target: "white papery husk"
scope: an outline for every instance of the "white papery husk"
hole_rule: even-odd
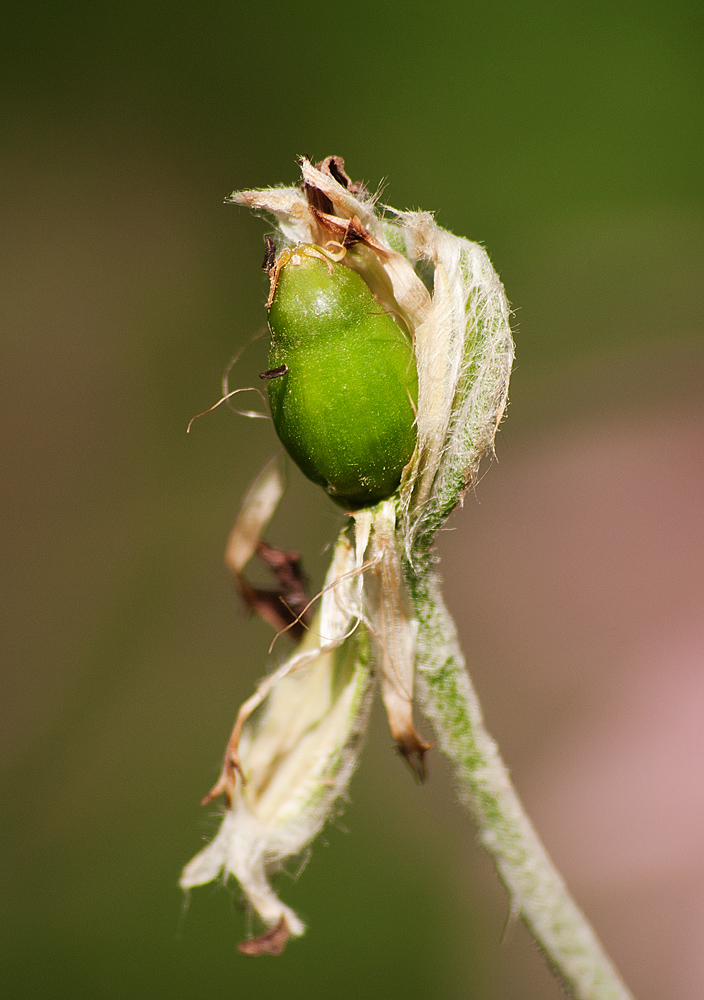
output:
[[[476,479],[481,458],[490,450],[506,403],[513,350],[505,292],[482,246],[442,230],[428,212],[401,212],[384,207],[346,177],[342,159],[330,157],[317,166],[301,159],[302,186],[239,192],[226,199],[274,217],[285,245],[314,244],[336,250],[336,257],[361,275],[381,305],[403,325],[413,341],[418,372],[417,447],[404,472],[398,494],[371,510],[355,512],[355,551],[342,533],[328,577],[319,618],[269,693],[261,715],[244,729],[239,750],[247,784],[238,783],[217,837],[186,867],[180,884],[186,888],[209,881],[222,872],[234,875],[268,928],[283,920],[290,933],[301,934],[304,924],[273,892],[268,877],[288,858],[304,850],[345,795],[368,714],[371,686],[365,639],[369,634],[390,725],[400,748],[421,778],[426,745],[412,727],[412,703],[419,607],[415,610],[403,577],[425,572],[434,534]],[[243,522],[249,541],[236,540],[240,560],[250,557],[264,523],[252,525],[251,512],[258,502],[268,521],[271,498],[253,497]],[[427,286],[418,274],[431,272]]]
[[[180,883],[184,890],[210,881],[221,873],[235,876],[266,926],[272,927],[284,919],[288,932],[300,936],[305,925],[293,911],[279,900],[270,883],[270,876],[289,858],[302,853],[335,810],[337,802],[344,796],[359,753],[371,699],[371,675],[367,665],[363,634],[352,631],[359,616],[359,588],[354,549],[343,533],[338,542],[318,615],[293,657],[279,670],[280,677],[263,705],[261,717],[245,726],[238,747],[245,782],[239,781],[216,838],[185,867]]]

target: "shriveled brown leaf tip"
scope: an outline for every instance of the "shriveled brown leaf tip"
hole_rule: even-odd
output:
[[[238,943],[237,948],[241,954],[249,956],[271,955],[276,956],[281,955],[291,934],[286,918],[282,915],[277,923],[262,934],[256,937],[247,939]]]

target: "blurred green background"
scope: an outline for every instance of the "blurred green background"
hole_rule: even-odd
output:
[[[378,711],[346,813],[319,841],[301,879],[281,881],[281,892],[311,928],[278,959],[246,960],[233,947],[249,928],[236,891],[213,886],[194,892],[187,911],[176,884],[180,869],[217,825],[216,811],[197,804],[216,776],[235,710],[265,669],[268,632],[243,614],[221,563],[224,541],[247,485],[276,447],[271,428],[220,409],[185,431],[189,418],[215,401],[226,362],[264,323],[263,235],[268,225],[221,201],[232,190],[297,180],[296,156],[344,155],[348,171],[397,207],[432,209],[443,226],[486,244],[515,309],[517,356],[510,411],[497,445],[500,461],[459,516],[449,549],[448,588],[494,729],[528,801],[543,782],[530,756],[547,731],[560,728],[585,700],[572,673],[552,702],[539,667],[546,655],[532,636],[531,658],[520,658],[525,629],[535,624],[510,581],[541,586],[520,541],[533,529],[520,519],[529,505],[558,514],[555,483],[534,473],[555,442],[587,441],[593,457],[612,426],[701,427],[704,293],[704,20],[700,3],[452,3],[377,5],[140,2],[7,4],[0,18],[2,97],[2,361],[3,520],[2,881],[0,940],[8,997],[317,997],[550,998],[561,995],[520,925],[504,929],[509,909],[436,753],[428,785],[418,788],[393,753],[385,721]],[[657,960],[656,926],[639,924],[638,896],[625,916],[603,915],[584,878],[575,888],[640,996],[673,995],[678,956]],[[270,541],[302,550],[314,584],[341,519],[331,504],[294,471]],[[700,461],[696,434],[673,469],[666,465],[677,427],[647,453],[634,499]],[[493,509],[501,560],[467,528]],[[585,474],[573,497],[608,486],[624,462]],[[260,347],[246,354],[234,377],[246,386],[263,367]],[[666,581],[674,602],[693,591],[676,566]],[[662,521],[678,521],[678,491]],[[638,959],[637,942],[650,942],[647,963]],[[500,637],[518,621],[513,648]],[[646,561],[643,574],[659,580],[659,567]],[[643,514],[643,538],[655,532]]]

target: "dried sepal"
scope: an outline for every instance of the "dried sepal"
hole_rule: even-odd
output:
[[[364,581],[364,614],[372,645],[374,663],[379,675],[381,691],[392,735],[400,752],[420,780],[425,777],[425,755],[432,745],[421,738],[413,724],[413,698],[417,624],[407,590],[396,538],[396,501],[392,500],[383,503],[371,512],[371,524],[367,555],[370,565]]]
[[[225,553],[225,564],[235,576],[239,575],[257,550],[262,534],[275,512],[284,490],[282,478],[276,463],[270,463],[257,477],[247,492],[227,542]]]
[[[506,405],[514,348],[510,328],[510,312],[504,289],[482,246],[443,230],[428,212],[403,212],[387,223],[387,236],[401,239],[411,261],[427,261],[433,268],[432,308],[426,321],[416,331],[416,354],[419,378],[418,447],[402,489],[402,501],[405,511],[404,540],[408,557],[413,561],[417,544],[426,552],[436,531],[475,481],[481,459],[493,448],[494,437]]]
[[[278,586],[274,589],[267,589],[250,586],[240,575],[239,583],[245,603],[278,632],[282,631],[293,641],[299,641],[302,637],[310,619],[306,580],[300,555],[297,551],[282,549],[260,540],[257,549],[257,554],[263,563],[270,569],[276,580]]]
[[[337,544],[319,613],[296,653],[277,671],[274,684],[267,678],[257,691],[262,708],[257,717],[243,720],[234,749],[244,780],[235,781],[227,760],[221,779],[229,804],[217,836],[185,867],[180,884],[185,889],[211,881],[221,873],[235,876],[266,928],[274,928],[283,918],[288,934],[301,935],[305,924],[275,894],[269,879],[288,859],[303,852],[335,810],[337,801],[344,796],[360,750],[370,703],[372,687],[364,632],[353,629],[358,616],[359,587],[357,583],[359,559],[344,532]]]
[[[340,170],[330,168],[330,162],[343,163],[340,157],[329,157],[314,167],[305,157],[300,160],[303,183],[301,188],[273,188],[233,193],[226,201],[268,213],[275,218],[284,237],[293,243],[316,244],[322,246],[331,241],[353,249],[344,259],[344,263],[360,273],[379,301],[389,312],[401,318],[410,331],[424,320],[430,307],[429,293],[407,259],[386,240],[383,221],[376,211],[375,201],[361,186],[342,184]],[[323,204],[330,210],[321,212],[319,204]]]
[[[282,914],[278,922],[258,936],[246,939],[238,943],[238,951],[242,954],[254,957],[268,954],[276,957],[282,953],[292,932],[286,919]]]
[[[226,545],[225,563],[247,607],[278,631],[284,629],[292,640],[297,641],[302,637],[304,628],[308,621],[305,582],[299,554],[272,546],[263,541],[261,537],[275,511],[283,491],[283,483],[276,462],[269,464],[260,474],[248,491]],[[252,586],[244,575],[244,569],[256,553],[270,569],[278,582],[276,589],[266,589]]]

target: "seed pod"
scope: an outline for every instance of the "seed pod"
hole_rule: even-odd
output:
[[[268,376],[280,369],[283,373],[266,381],[274,425],[284,446],[306,476],[325,489],[337,503],[349,510],[374,505],[392,495],[399,485],[403,468],[412,456],[416,439],[417,372],[412,342],[392,316],[383,310],[362,278],[346,265],[333,262],[322,249],[312,246],[299,246],[293,251],[285,251],[275,266],[276,281],[269,312],[271,339]]]

